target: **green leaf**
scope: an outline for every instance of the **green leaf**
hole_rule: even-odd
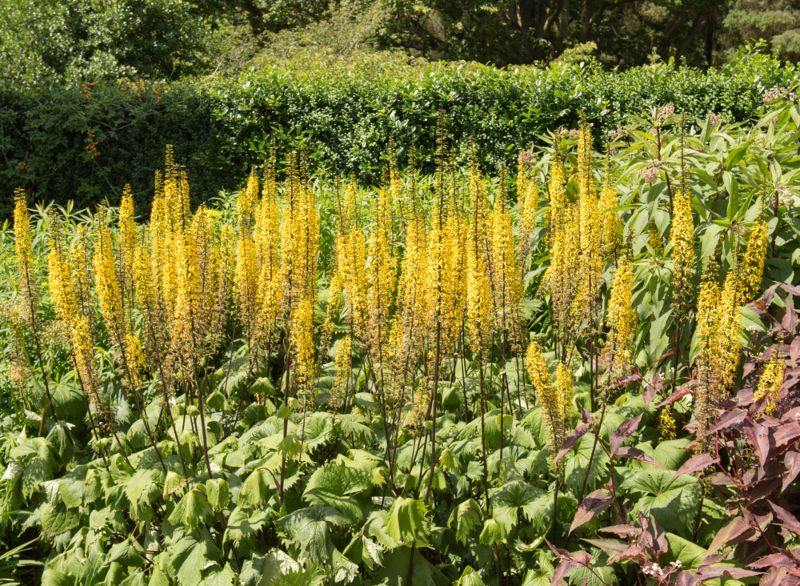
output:
[[[479,538],[480,543],[488,545],[503,543],[508,536],[508,532],[503,524],[499,522],[493,517],[485,519],[483,528]]]
[[[466,566],[460,577],[456,582],[456,586],[485,586],[484,582],[481,578],[479,573],[470,566]]]
[[[278,520],[277,524],[279,528],[286,536],[288,542],[298,548],[300,552],[300,559],[317,564],[322,564],[327,562],[333,550],[333,545],[329,538],[329,525],[340,526],[348,524],[348,520],[337,511],[329,507],[312,506],[297,510]]]
[[[504,533],[508,534],[519,523],[519,513],[522,512],[529,520],[540,515],[543,506],[547,506],[545,502],[538,499],[547,493],[521,480],[507,483],[492,494],[493,511],[492,516],[502,527]]]
[[[212,516],[212,511],[205,493],[199,487],[193,487],[183,496],[169,516],[168,521],[174,525],[181,525],[192,531],[198,528],[208,519]]]
[[[449,525],[455,532],[457,540],[466,546],[473,541],[482,523],[481,519],[482,515],[480,507],[474,499],[469,499],[458,504],[453,510],[449,518]]]
[[[620,489],[629,493],[631,500],[636,503],[631,513],[635,517],[638,512],[648,515],[652,515],[660,527],[683,536],[690,535],[700,493],[696,478],[688,475],[678,475],[671,471],[652,469],[636,471],[621,484]]]
[[[670,561],[680,561],[683,569],[696,569],[709,553],[706,549],[684,538],[667,531],[666,536],[669,546],[669,553]]]
[[[331,462],[315,470],[309,478],[304,495],[305,496],[315,491],[324,491],[339,496],[351,495],[365,492],[371,488],[370,475],[360,469],[347,466],[339,462]]]
[[[397,545],[410,545],[416,541],[418,546],[426,543],[427,528],[425,519],[426,507],[422,501],[404,497],[397,497],[393,503],[388,513],[388,518],[386,528],[386,533]]]
[[[247,478],[242,485],[239,491],[238,498],[238,505],[241,507],[251,507],[255,508],[265,505],[269,498],[270,494],[273,490],[270,483],[271,477],[269,472],[266,469],[258,467]]]
[[[124,492],[130,504],[130,512],[131,516],[134,520],[145,521],[151,519],[153,513],[151,504],[163,493],[157,483],[160,476],[159,471],[154,469],[145,469],[143,470],[138,470],[125,484]]]
[[[214,478],[206,481],[205,485],[207,498],[210,505],[214,511],[221,511],[227,506],[230,501],[230,487],[227,480],[218,478]]]

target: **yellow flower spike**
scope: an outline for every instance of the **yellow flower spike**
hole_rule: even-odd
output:
[[[337,342],[334,363],[334,368],[335,374],[331,397],[329,404],[332,409],[335,410],[342,406],[349,382],[351,373],[352,347],[352,340],[350,336],[346,336]]]
[[[258,289],[259,280],[256,245],[250,233],[246,231],[240,234],[237,241],[236,252],[235,286],[240,318],[250,337],[254,334],[257,311]]]
[[[627,372],[630,368],[632,359],[631,350],[632,340],[636,329],[638,317],[636,312],[632,305],[633,275],[633,264],[628,257],[624,256],[620,261],[613,280],[606,321],[610,331],[607,349],[612,362],[612,368],[617,375]]]
[[[660,441],[671,440],[676,438],[676,423],[671,411],[671,407],[668,405],[661,410],[659,417],[659,423],[658,428]]]
[[[119,345],[123,343],[120,338],[126,330],[121,292],[116,271],[110,230],[107,224],[105,210],[100,210],[97,218],[96,247],[94,252],[93,265],[95,277],[95,288],[101,315],[109,331],[110,335],[119,337],[116,341]]]
[[[130,185],[126,184],[124,188],[119,209],[119,217],[118,221],[119,227],[120,256],[121,274],[123,282],[123,294],[129,307],[133,291],[133,268],[135,252],[137,246],[136,233],[136,226],[134,216],[134,205],[133,194]]]
[[[376,350],[383,345],[389,334],[389,311],[394,295],[396,279],[396,262],[390,244],[391,227],[390,204],[387,190],[381,189],[378,194],[373,228],[371,232],[368,245],[367,280],[367,301],[369,320],[369,337],[371,350]],[[376,355],[374,360],[378,361],[380,357]]]
[[[14,224],[15,252],[16,260],[20,275],[19,283],[20,299],[19,311],[25,319],[32,320],[34,316],[31,310],[35,302],[34,279],[33,272],[34,268],[29,214],[27,204],[27,198],[24,190],[18,188],[14,192]]]
[[[759,379],[758,386],[753,396],[753,403],[766,399],[762,412],[768,416],[774,415],[777,410],[777,402],[780,401],[780,389],[783,383],[784,367],[784,361],[782,356],[776,355],[766,364]]]
[[[674,294],[678,303],[687,303],[691,294],[691,282],[694,272],[695,259],[694,244],[694,225],[692,213],[691,198],[689,191],[682,190],[676,193],[673,203],[673,215],[670,233],[670,239],[672,243],[671,255],[673,263],[672,281]]]
[[[560,381],[557,377],[557,388],[553,387],[550,377],[548,368],[540,347],[537,342],[533,341],[529,344],[525,357],[525,363],[534,388],[537,400],[541,407],[543,419],[547,428],[550,448],[555,451],[562,445],[564,437],[564,414],[568,395],[571,402],[571,376],[564,372],[564,365],[560,363],[557,369],[562,371]]]
[[[755,299],[760,291],[768,243],[768,228],[766,222],[760,220],[753,227],[748,238],[746,251],[739,267],[739,304],[745,304]]]
[[[316,378],[316,368],[315,351],[313,337],[313,300],[309,297],[304,297],[298,304],[292,316],[291,331],[290,335],[294,357],[294,369],[296,385],[299,396],[308,399],[313,389]]]
[[[615,208],[619,205],[619,201],[617,192],[613,184],[607,182],[601,191],[600,198],[599,207],[602,214],[601,243],[602,249],[605,254],[610,255],[615,255],[622,245],[622,223],[618,213]]]
[[[559,362],[556,369],[556,392],[562,421],[565,429],[571,418],[572,412],[573,388],[573,378],[569,367],[562,362]]]

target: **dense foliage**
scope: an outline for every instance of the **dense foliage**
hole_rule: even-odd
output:
[[[627,67],[645,64],[654,54],[665,60],[674,57],[698,67],[720,64],[732,56],[739,44],[763,39],[773,53],[792,60],[800,56],[799,26],[800,10],[795,0],[629,0],[624,2],[549,0],[229,0],[118,0],[99,2],[80,0],[13,0],[0,4],[0,81],[35,87],[116,79],[121,76],[157,80],[216,71],[223,62],[235,60],[241,52],[273,54],[288,42],[348,51],[357,45],[368,50],[393,49],[429,59],[467,59],[498,65],[544,63],[558,57],[592,50],[604,64]],[[350,37],[342,46],[338,39]]]
[[[356,174],[363,183],[377,184],[387,145],[393,139],[401,166],[406,164],[412,146],[419,147],[419,166],[429,173],[432,168],[436,121],[442,111],[448,115],[450,133],[459,145],[472,136],[484,168],[495,170],[501,161],[513,166],[517,151],[542,143],[538,137],[558,125],[575,126],[582,112],[596,122],[595,135],[601,141],[629,115],[668,102],[691,117],[701,117],[712,111],[731,121],[749,121],[761,111],[763,94],[774,86],[791,87],[796,77],[795,69],[763,54],[745,52],[722,69],[703,72],[666,62],[618,73],[583,64],[554,64],[546,69],[526,68],[507,70],[464,64],[418,66],[397,62],[367,61],[345,68],[340,61],[310,57],[304,69],[290,71],[280,68],[245,75],[237,82],[220,80],[201,85],[178,83],[169,85],[122,81],[70,88],[57,87],[35,92],[9,86],[0,89],[0,192],[8,194],[16,187],[25,187],[32,201],[51,199],[64,205],[71,198],[79,208],[94,205],[106,197],[116,204],[123,185],[130,182],[135,193],[150,193],[165,141],[174,144],[176,155],[188,165],[194,204],[244,181],[249,163],[264,161],[274,140],[282,158],[288,150],[305,148],[314,170],[343,175]],[[11,214],[11,200],[0,198],[0,218]],[[136,208],[143,211],[147,201],[138,201]]]
[[[0,391],[12,409],[0,421],[0,577],[9,582],[140,584],[492,584],[739,583],[796,584],[800,577],[797,475],[800,471],[798,291],[798,151],[800,112],[792,94],[773,92],[768,110],[754,124],[729,124],[714,114],[694,120],[664,105],[628,122],[595,153],[589,126],[547,134],[547,148],[520,152],[517,172],[481,173],[478,140],[466,143],[467,165],[458,165],[440,119],[433,174],[400,173],[392,150],[379,189],[363,191],[352,180],[312,181],[308,158],[290,153],[279,181],[274,153],[241,190],[190,210],[189,179],[169,147],[147,221],[136,218],[131,191],[123,191],[120,207],[84,212],[52,204],[29,210],[23,190],[15,195],[14,226],[0,240],[2,283]]]

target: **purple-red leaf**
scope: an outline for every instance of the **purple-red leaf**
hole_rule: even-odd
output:
[[[800,535],[800,521],[790,512],[784,508],[769,500],[767,502],[773,511],[781,524],[788,529],[798,535]]]
[[[759,459],[760,464],[763,468],[769,458],[771,449],[774,445],[774,440],[769,428],[752,420],[746,428],[750,442],[754,449]]]
[[[566,438],[562,447],[557,454],[555,458],[555,463],[559,462],[569,451],[581,437],[589,431],[589,426],[582,425]]]
[[[613,497],[603,489],[598,489],[587,495],[580,504],[568,532],[571,533],[576,529],[589,521],[609,506],[613,500]]]
[[[663,379],[660,373],[656,373],[652,378],[645,388],[643,392],[643,400],[645,405],[649,405],[655,395],[659,393],[663,388]]]
[[[740,568],[729,566],[709,566],[698,571],[697,575],[704,581],[715,578],[725,577],[733,579],[738,579],[756,576],[760,573]]]
[[[619,448],[624,440],[637,430],[642,418],[643,413],[631,419],[624,421],[616,430],[611,433],[610,440],[610,453],[613,458],[617,453]]]
[[[599,529],[599,532],[608,533],[621,536],[622,537],[630,537],[638,534],[640,530],[631,525],[627,524],[620,524],[618,525],[608,526]]]
[[[754,562],[749,564],[749,567],[754,568],[778,567],[791,568],[800,568],[800,562],[797,558],[793,556],[787,551],[783,551],[767,555]]]
[[[785,491],[786,489],[800,473],[800,453],[793,451],[785,453],[784,459],[785,475],[783,476],[781,492]]]
[[[747,412],[739,409],[733,409],[725,413],[712,428],[708,430],[707,434],[711,434],[737,426],[743,422],[747,417]]]
[[[617,450],[617,456],[625,458],[629,458],[639,460],[648,464],[659,465],[654,459],[638,448],[623,446]]]
[[[796,422],[792,422],[788,423],[784,423],[774,429],[773,434],[776,448],[782,447],[800,437],[800,425]]]
[[[721,547],[737,543],[746,539],[755,531],[743,517],[736,517],[718,532],[707,550],[712,553],[720,549]]]
[[[717,463],[717,460],[710,455],[705,453],[693,456],[682,465],[677,471],[677,475],[686,474],[692,474],[704,469],[709,466]]]
[[[693,389],[697,386],[697,381],[692,380],[688,382],[680,387],[671,395],[666,399],[657,405],[656,406],[660,408],[666,405],[671,404],[687,395],[692,393]]]

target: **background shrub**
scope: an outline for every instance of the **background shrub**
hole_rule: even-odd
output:
[[[690,120],[713,111],[733,120],[748,120],[760,110],[765,89],[794,84],[797,69],[768,56],[744,53],[723,68],[705,72],[671,63],[658,63],[621,72],[605,70],[596,65],[555,63],[547,68],[522,67],[509,70],[465,63],[379,68],[364,66],[339,70],[325,63],[309,63],[305,70],[270,69],[246,74],[234,82],[212,78],[201,82],[102,82],[71,88],[57,87],[35,90],[7,87],[0,90],[0,216],[9,216],[13,187],[24,186],[33,200],[74,201],[78,207],[90,206],[105,198],[116,204],[123,185],[130,182],[143,209],[153,186],[152,169],[160,167],[165,143],[175,144],[176,158],[187,163],[195,203],[241,183],[250,165],[265,161],[273,139],[281,152],[304,148],[308,153],[312,168],[354,175],[367,184],[378,181],[390,138],[394,139],[401,164],[406,162],[410,148],[416,145],[423,168],[431,164],[438,114],[445,111],[453,145],[473,136],[480,153],[489,153],[483,163],[490,170],[502,162],[513,166],[518,149],[532,147],[548,129],[574,124],[583,112],[593,124],[598,138],[625,122],[627,115],[670,102]]]

